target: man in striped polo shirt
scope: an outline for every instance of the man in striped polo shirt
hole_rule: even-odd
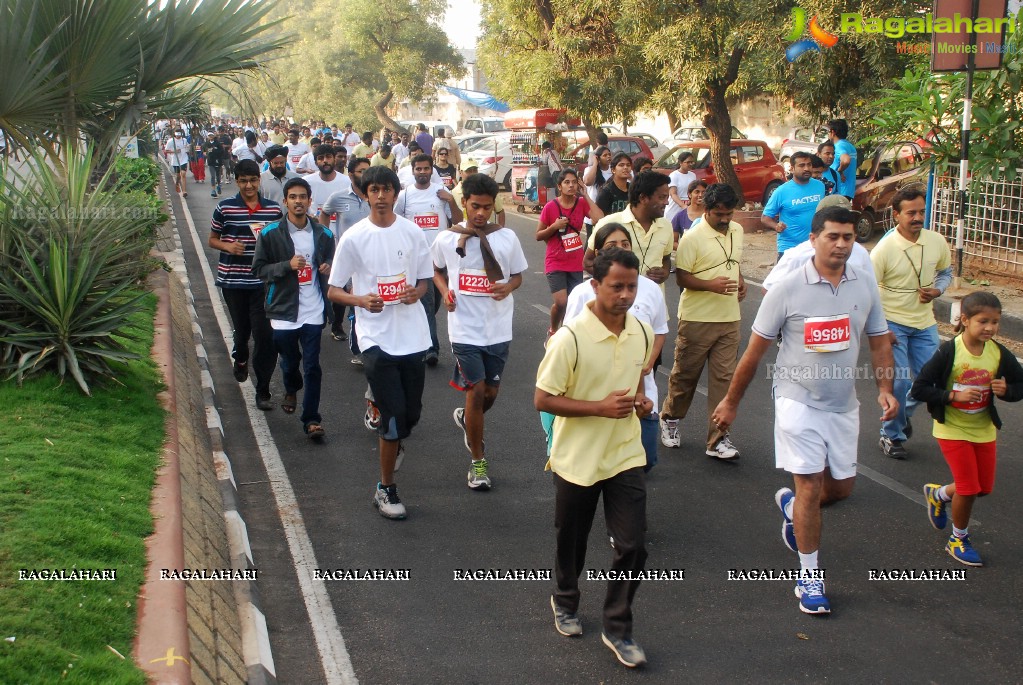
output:
[[[264,227],[282,219],[283,215],[279,204],[260,195],[260,172],[258,164],[252,160],[240,160],[236,167],[236,179],[239,190],[238,195],[220,201],[214,211],[208,243],[209,247],[220,251],[215,284],[220,288],[231,318],[234,331],[233,368],[235,379],[243,383],[249,376],[249,338],[253,339],[252,353],[256,392],[256,406],[263,411],[273,408],[269,386],[277,362],[272,329],[264,311],[263,282],[251,272],[257,237]]]

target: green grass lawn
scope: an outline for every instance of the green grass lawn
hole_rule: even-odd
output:
[[[13,383],[0,383],[0,683],[144,683],[144,676],[131,659],[137,598],[145,567],[144,538],[153,531],[148,505],[164,437],[164,413],[156,397],[163,383],[150,356],[156,298],[150,295],[147,310],[136,317],[140,340],[129,345],[144,358],[121,368],[116,375],[122,386],[112,382],[93,385],[94,397],[87,397],[70,381],[61,385],[54,374],[30,379],[20,389]],[[116,569],[116,581],[19,580],[19,569]],[[108,645],[126,657],[122,661]]]

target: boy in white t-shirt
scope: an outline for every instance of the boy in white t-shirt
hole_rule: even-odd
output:
[[[487,491],[492,486],[483,441],[484,414],[493,406],[510,349],[514,303],[512,294],[522,283],[522,273],[528,266],[515,231],[489,222],[498,193],[496,181],[482,174],[473,174],[462,181],[463,200],[466,222],[439,233],[431,248],[435,271],[434,282],[448,312],[449,336],[456,363],[451,385],[466,392],[465,407],[454,410],[454,422],[463,431],[465,444],[472,458],[467,478],[468,488]]]
[[[381,415],[378,431],[381,478],[374,495],[374,502],[383,517],[403,520],[408,514],[398,495],[393,474],[401,452],[401,440],[408,437],[420,418],[425,377],[423,356],[430,346],[429,328],[423,308],[419,304],[434,273],[429,248],[420,228],[394,213],[394,204],[401,188],[396,174],[386,167],[371,167],[362,174],[361,187],[371,207],[370,216],[348,229],[339,242],[329,280],[328,298],[333,302],[362,308],[355,322],[365,373]],[[343,289],[350,278],[352,282],[351,294]]]

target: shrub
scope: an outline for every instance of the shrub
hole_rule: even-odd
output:
[[[117,189],[128,191],[142,191],[148,193],[154,193],[159,179],[160,171],[159,166],[149,157],[129,158],[121,156],[115,161],[115,171],[117,178]]]
[[[107,172],[94,187],[90,182],[93,166],[92,152],[69,155],[65,176],[54,170],[40,155],[35,155],[23,173],[0,180],[0,373],[19,382],[27,376],[52,368],[63,378],[70,374],[85,393],[90,394],[89,383],[101,378],[114,379],[114,363],[137,357],[126,349],[122,339],[134,336],[128,317],[143,308],[142,295],[133,289],[155,265],[149,254],[155,242],[155,228],[163,219],[158,198],[138,190],[126,191]],[[134,177],[142,184],[146,175],[142,164]]]

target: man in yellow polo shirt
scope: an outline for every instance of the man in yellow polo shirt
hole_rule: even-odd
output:
[[[494,205],[494,210],[492,215],[490,221],[501,226],[505,226],[506,216],[502,200],[499,194],[495,200]],[[461,176],[463,179],[478,172],[478,162],[471,158],[467,158],[460,164]],[[451,192],[458,206],[462,206],[463,197],[462,186],[460,181]]]
[[[596,226],[589,237],[585,263],[588,268],[594,258],[593,240],[597,229],[608,223],[614,222],[625,226],[629,233],[633,251],[641,259],[641,273],[660,285],[663,293],[665,282],[670,272],[670,259],[674,245],[674,234],[670,223],[663,216],[669,198],[668,177],[657,172],[648,171],[637,174],[629,188],[629,206],[623,211],[606,215]]]
[[[646,496],[644,467],[646,463],[639,418],[652,412],[652,402],[642,394],[642,375],[651,355],[654,338],[651,328],[627,312],[636,298],[640,264],[636,254],[617,248],[602,251],[594,261],[592,285],[597,296],[577,318],[561,327],[548,341],[547,351],[538,370],[534,399],[535,409],[555,415],[548,468],[552,471],[555,488],[556,572],[557,589],[550,599],[558,632],[569,637],[582,635],[582,626],[577,614],[580,597],[578,579],[584,570],[586,546],[598,500],[603,493],[605,521],[614,551],[604,604],[602,640],[626,667],[641,666],[646,660],[643,650],[632,639],[632,603],[647,556],[645,545]]]
[[[746,284],[740,272],[743,244],[743,228],[731,219],[740,199],[728,184],[712,184],[704,194],[705,213],[703,218],[682,235],[676,256],[676,280],[683,290],[678,313],[679,320],[673,367],[669,379],[669,387],[661,410],[661,441],[666,447],[677,448],[681,443],[679,426],[689,409],[705,364],[708,368],[708,420],[706,455],[724,460],[736,460],[740,454],[727,435],[710,420],[710,414],[726,394],[737,362],[741,318],[739,304],[746,296]]]
[[[893,198],[892,205],[896,228],[884,236],[870,254],[891,339],[896,373],[893,393],[899,404],[899,410],[895,417],[882,423],[879,442],[882,452],[888,457],[901,460],[909,456],[903,444],[913,434],[910,419],[918,403],[908,396],[913,380],[940,345],[937,324],[933,311],[933,300],[940,296],[952,281],[951,253],[945,238],[937,232],[922,229],[926,218],[926,194],[922,188],[910,187],[898,191]]]

